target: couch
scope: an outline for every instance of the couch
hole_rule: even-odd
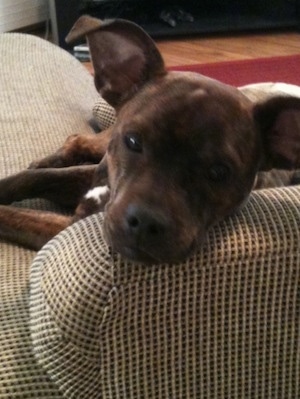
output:
[[[93,215],[67,228],[36,253],[4,241],[0,242],[0,399],[23,398],[55,399],[64,398],[90,399],[94,398],[195,399],[297,399],[300,395],[300,186],[254,191],[247,204],[237,213],[211,229],[202,247],[182,264],[145,265],[132,263],[111,252],[103,239],[101,214]],[[114,117],[112,110],[100,99],[93,86],[93,79],[80,63],[63,50],[39,38],[16,33],[0,34],[0,53],[2,57],[0,80],[0,178],[29,166],[31,161],[47,154],[59,147],[67,136],[75,132],[91,132],[92,109],[97,117],[102,111],[102,128],[111,123]],[[53,203],[38,199],[23,201],[15,205],[66,212]]]

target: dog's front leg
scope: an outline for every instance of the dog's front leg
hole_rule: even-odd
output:
[[[43,168],[59,168],[76,165],[99,163],[105,154],[111,135],[110,129],[109,129],[97,134],[75,134],[68,137],[62,147],[52,154],[40,160],[32,162],[29,167],[30,169]]]
[[[5,205],[28,198],[42,198],[50,200],[63,206],[72,207],[76,207],[81,198],[89,189],[92,183],[97,165],[82,165],[65,168],[55,169],[57,168],[43,169],[29,169],[19,173],[0,180],[0,204]]]
[[[48,169],[26,170],[18,174],[9,177],[0,181],[0,202],[6,204],[26,198],[30,198],[37,197],[49,199],[62,205],[75,207],[86,198],[82,196],[87,193],[93,183],[106,184],[106,176],[107,174],[105,161],[99,165],[89,165],[72,167],[59,169],[54,168]],[[45,243],[62,230],[79,218],[91,213],[91,207],[90,211],[70,217],[51,212],[20,208],[19,207],[0,205],[0,238],[37,250],[41,248]],[[96,211],[99,209],[92,209]]]
[[[0,238],[16,243],[34,250],[38,250],[53,237],[73,222],[71,217],[65,216],[50,212],[18,208],[10,206],[6,206],[0,205]]]

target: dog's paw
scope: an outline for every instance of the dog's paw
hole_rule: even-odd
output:
[[[15,187],[13,183],[13,179],[11,177],[7,177],[0,180],[0,204],[3,205],[8,205],[15,201]]]
[[[30,163],[28,167],[28,169],[36,169],[44,167],[41,162],[42,161],[34,161]]]
[[[56,155],[53,155],[34,161],[28,166],[28,169],[32,169],[51,168],[60,168],[64,167],[69,166],[69,164],[65,159],[60,156]]]
[[[110,189],[106,186],[97,186],[87,192],[88,193],[84,196],[76,210],[76,219],[81,219],[95,213],[103,211],[105,206],[109,199],[110,195]]]

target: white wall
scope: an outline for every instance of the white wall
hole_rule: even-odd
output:
[[[48,0],[0,0],[0,33],[18,29],[41,22],[45,21],[49,18],[48,7]]]

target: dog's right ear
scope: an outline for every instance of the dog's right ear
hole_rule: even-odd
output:
[[[95,84],[97,89],[106,101],[116,108],[131,97],[148,81],[156,77],[166,74],[164,63],[162,57],[152,39],[140,27],[133,23],[125,20],[107,20],[103,21],[89,16],[81,16],[77,21],[71,30],[66,39],[68,43],[78,39],[85,35],[89,45],[93,65],[95,72]]]
[[[291,170],[300,168],[300,98],[298,97],[283,95],[278,95],[258,104],[254,108],[254,117],[261,133],[264,155],[263,163],[260,170],[269,170],[273,168]]]

